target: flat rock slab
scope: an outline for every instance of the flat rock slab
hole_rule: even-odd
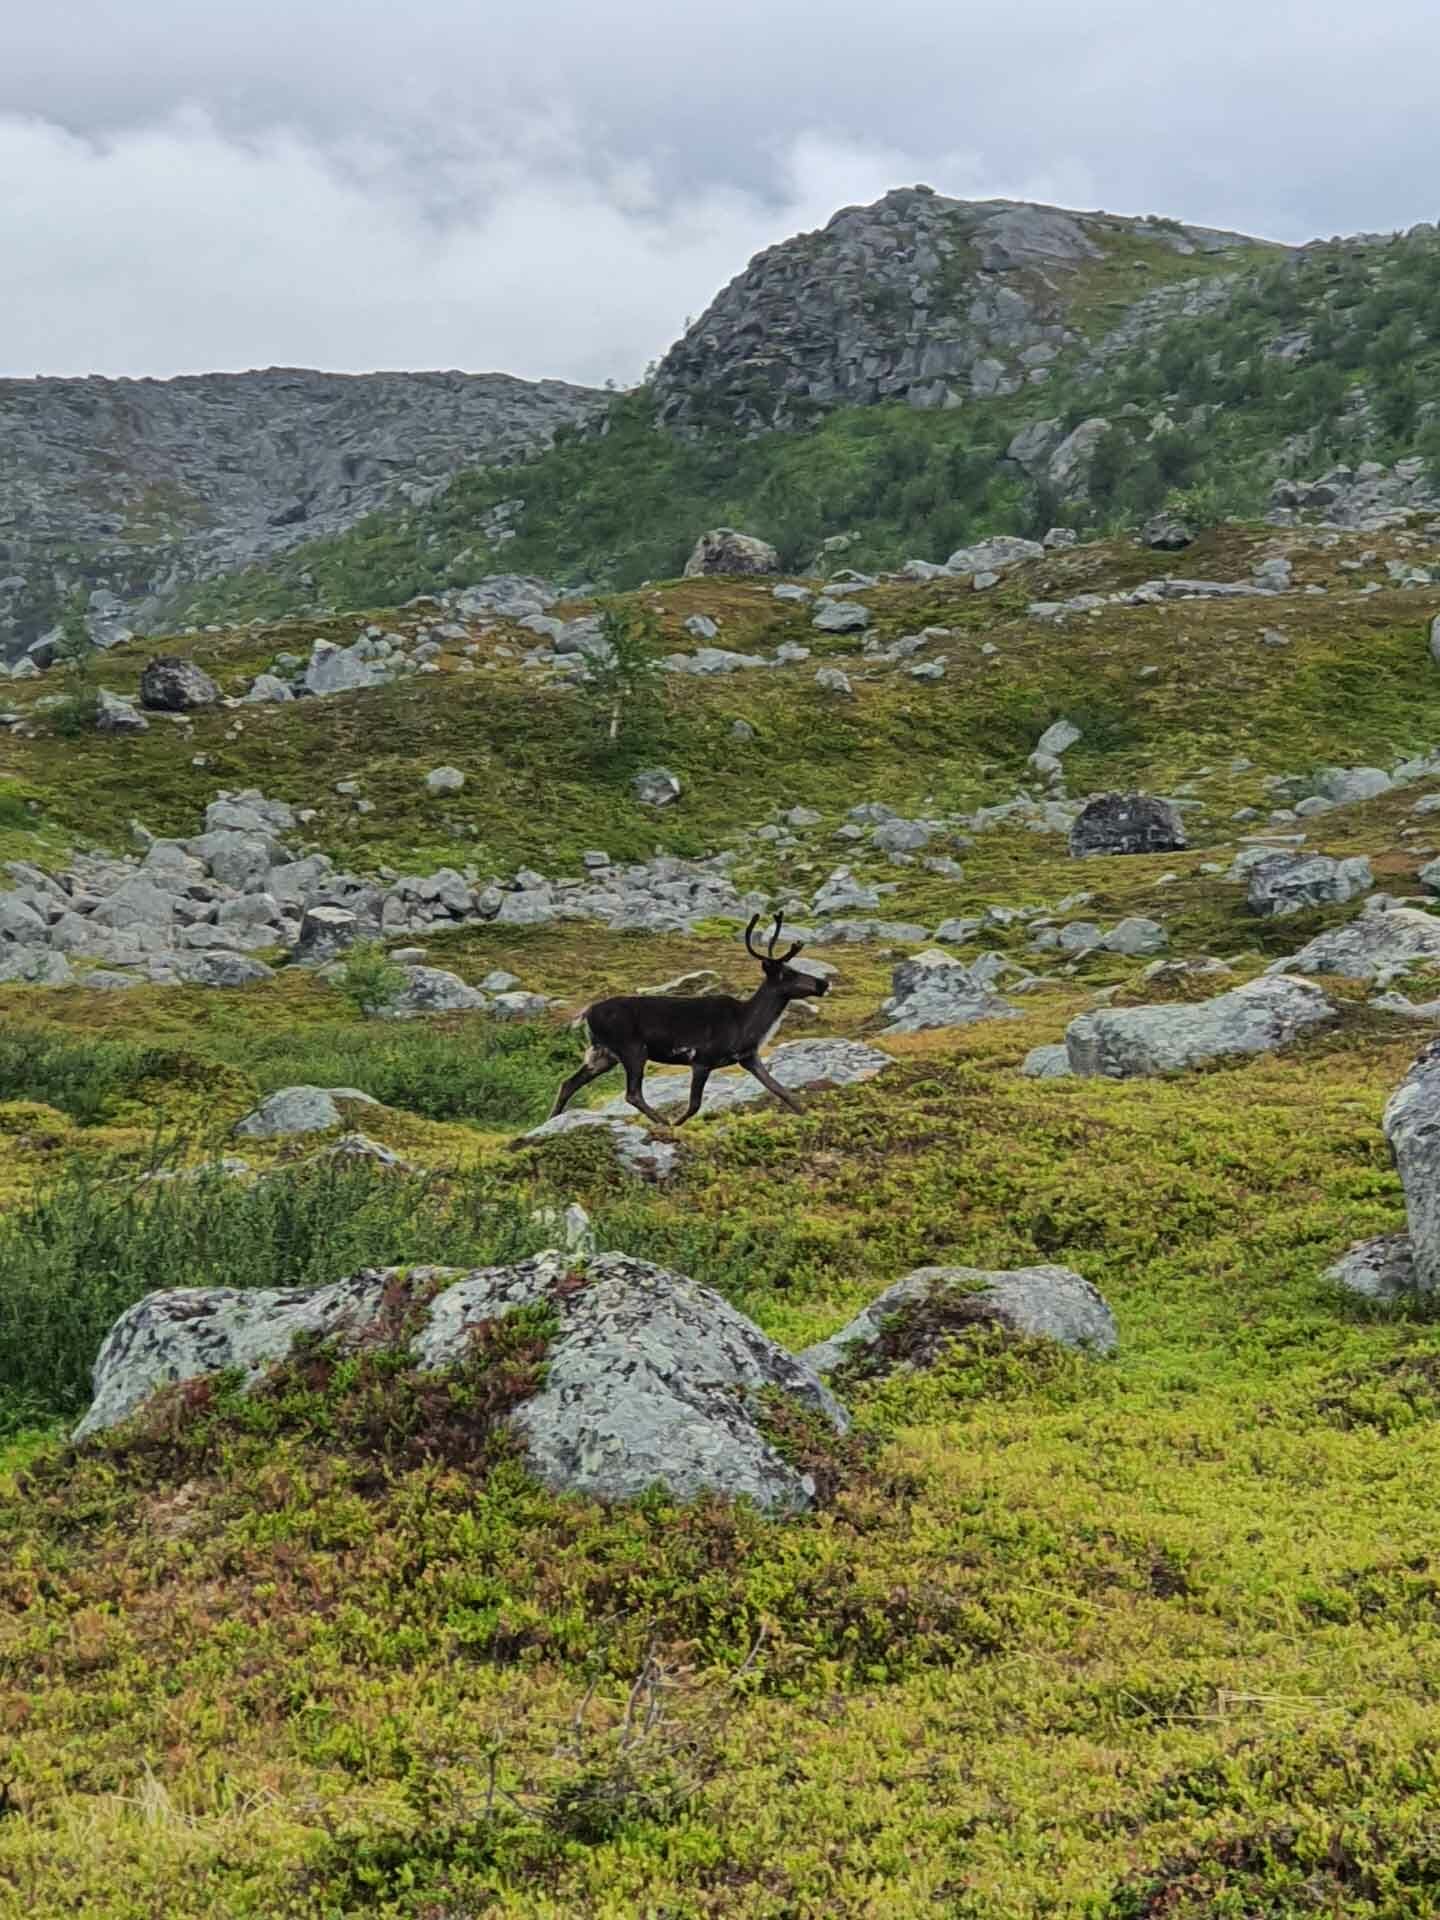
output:
[[[880,1344],[889,1322],[901,1313],[914,1313],[957,1296],[969,1318],[1001,1324],[1018,1333],[1100,1353],[1112,1352],[1118,1339],[1112,1313],[1097,1289],[1072,1270],[1057,1265],[998,1271],[936,1266],[916,1269],[884,1291],[833,1337],[804,1349],[798,1358],[819,1373],[830,1372],[845,1360],[863,1358]],[[910,1363],[932,1361],[947,1335],[941,1330],[932,1344],[920,1339],[917,1352],[906,1355]]]
[[[1281,1050],[1303,1033],[1336,1017],[1336,1009],[1314,984],[1282,974],[1263,978],[1199,1004],[1095,1010],[1077,1017],[1067,1029],[1066,1043],[1070,1065],[1075,1074],[1121,1078],[1170,1073],[1216,1060]]]
[[[267,1368],[286,1359],[299,1333],[349,1346],[383,1342],[383,1315],[396,1283],[435,1292],[408,1353],[420,1370],[444,1373],[468,1359],[475,1327],[526,1306],[548,1306],[559,1326],[548,1348],[543,1386],[508,1416],[532,1471],[550,1488],[606,1500],[633,1498],[657,1486],[684,1500],[708,1493],[748,1498],[765,1508],[801,1509],[814,1502],[814,1481],[779,1455],[760,1429],[758,1396],[767,1389],[785,1393],[841,1433],[847,1416],[812,1369],[783,1350],[715,1293],[687,1277],[614,1252],[583,1261],[558,1249],[509,1266],[476,1270],[391,1268],[365,1271],[311,1291],[192,1289],[152,1294],[127,1311],[109,1332],[95,1364],[95,1401],[75,1432],[77,1441],[121,1423],[161,1387],[233,1369],[258,1383]]]
[[[861,1042],[832,1039],[815,1039],[785,1043],[764,1059],[768,1072],[792,1093],[825,1087],[854,1085],[870,1079],[894,1063],[891,1056]],[[774,1099],[758,1081],[738,1067],[724,1069],[712,1076],[705,1093],[702,1114],[732,1111]],[[688,1105],[690,1080],[689,1070],[663,1070],[648,1075],[644,1084],[646,1101],[661,1113]],[[600,1116],[617,1117],[635,1114],[621,1095],[596,1110]]]

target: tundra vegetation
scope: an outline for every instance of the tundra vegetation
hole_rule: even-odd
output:
[[[667,1182],[622,1181],[595,1131],[514,1150],[576,1058],[565,1020],[588,1001],[711,968],[742,993],[754,980],[734,923],[632,934],[582,921],[464,925],[422,937],[429,962],[476,982],[502,967],[560,1003],[535,1020],[373,1018],[390,988],[375,952],[238,987],[0,987],[0,1907],[119,1920],[201,1916],[865,1917],[1409,1916],[1439,1910],[1440,1331],[1424,1306],[1364,1303],[1323,1278],[1348,1243],[1404,1224],[1380,1115],[1427,1029],[1378,1006],[1368,985],[1326,978],[1339,1017],[1284,1051],[1164,1078],[1029,1080],[1019,1063],[1095,1004],[1179,1003],[1215,988],[1099,946],[1039,952],[1006,908],[1162,921],[1172,957],[1219,956],[1238,984],[1360,911],[1356,900],[1265,918],[1226,874],[1271,778],[1395,763],[1440,746],[1440,674],[1427,645],[1434,600],[1386,573],[1426,557],[1420,528],[1291,541],[1296,590],[1277,599],[1098,607],[1057,624],[1027,607],[1154,578],[1158,557],[1116,540],[1046,557],[976,594],[967,580],[885,584],[864,594],[879,647],[932,625],[943,676],[922,682],[754,582],[664,579],[617,602],[678,652],[697,613],[745,653],[801,642],[811,659],[743,674],[654,676],[643,749],[595,724],[591,690],[522,666],[527,636],[498,620],[426,675],[332,698],[200,711],[125,739],[55,729],[43,679],[5,689],[20,722],[0,739],[0,855],[52,871],[84,844],[125,847],[131,824],[186,835],[218,789],[253,786],[312,812],[307,837],[351,867],[573,873],[589,848],[623,859],[733,851],[736,881],[803,902],[843,860],[897,922],[977,921],[963,947],[1040,973],[1011,1018],[885,1037],[895,1065],[870,1083],[696,1117]],[[78,1451],[66,1445],[100,1336],[126,1304],[171,1284],[310,1285],[372,1265],[503,1262],[554,1240],[539,1212],[580,1201],[598,1241],[700,1279],[792,1350],[827,1336],[911,1267],[1069,1265],[1100,1288],[1118,1320],[1118,1350],[1103,1360],[956,1319],[933,1365],[845,1375],[853,1431],[842,1442],[777,1404],[773,1442],[816,1476],[817,1510],[785,1519],[715,1500],[608,1506],[542,1490],[521,1468],[502,1417],[543,1375],[549,1324],[540,1312],[501,1320],[442,1388],[389,1355],[302,1350],[252,1395],[220,1376]],[[858,802],[941,820],[1012,797],[1042,732],[1065,716],[1082,735],[1063,757],[1068,791],[1184,792],[1188,850],[1083,862],[1018,818],[974,830],[940,871],[839,833]],[[1300,823],[1314,849],[1370,859],[1377,887],[1417,896],[1435,776]],[[365,1089],[364,1131],[405,1165],[327,1158],[328,1139],[235,1141],[230,1129],[264,1094],[292,1084]],[[812,1030],[873,1039],[902,942],[811,946],[837,969]],[[176,641],[231,695],[274,659],[357,624],[301,616]],[[1278,536],[1236,524],[1202,535],[1185,573],[1246,580]],[[681,774],[682,799],[656,812],[634,798],[633,773],[658,761]],[[148,648],[137,642],[95,665],[107,692],[133,693]],[[853,693],[843,701],[815,686],[816,666],[843,662]],[[420,773],[442,763],[466,774],[463,790],[432,796]],[[759,837],[799,806],[817,822]]]

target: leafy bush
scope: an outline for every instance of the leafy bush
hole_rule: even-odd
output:
[[[391,959],[380,941],[361,941],[352,946],[343,957],[335,981],[336,989],[362,1014],[373,1015],[393,1003],[406,985],[406,974]]]
[[[98,699],[95,691],[78,684],[73,690],[57,698],[54,705],[47,710],[47,717],[53,730],[63,738],[76,738],[95,731],[98,712]]]
[[[78,1038],[37,1028],[8,1025],[0,1030],[0,1095],[8,1101],[32,1100],[59,1110],[84,1125],[94,1124],[111,1115],[120,1101],[134,1096],[146,1081],[183,1070],[184,1063],[170,1050],[115,1041]]]
[[[439,1121],[463,1120],[494,1127],[519,1127],[536,1123],[548,1110],[558,1079],[575,1064],[575,1047],[570,1035],[551,1026],[532,1023],[502,1024],[472,1018],[454,1026],[406,1023],[319,1027],[247,1041],[235,1049],[235,1060],[265,1093],[293,1083],[358,1087],[385,1103]]]

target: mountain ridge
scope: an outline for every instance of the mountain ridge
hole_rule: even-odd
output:
[[[0,658],[17,652],[55,617],[60,600],[80,584],[92,595],[92,623],[103,640],[124,609],[142,618],[156,598],[186,582],[254,563],[305,539],[336,533],[395,498],[424,499],[467,465],[503,464],[549,443],[558,427],[583,419],[605,405],[605,393],[559,381],[527,382],[507,374],[441,371],[334,374],[293,367],[167,378],[45,377],[0,380]]]
[[[455,372],[337,375],[290,369],[129,381],[0,381],[0,660],[18,657],[81,591],[101,645],[133,624],[158,631],[193,621],[337,606],[383,605],[514,565],[560,582],[625,586],[675,573],[704,525],[750,525],[802,571],[843,543],[848,560],[875,567],[944,553],[994,531],[1041,535],[1053,521],[1094,533],[1176,505],[1200,518],[1264,512],[1273,482],[1335,466],[1430,457],[1440,378],[1430,322],[1440,277],[1436,229],[1285,246],[1179,221],[1004,201],[964,202],[910,186],[756,254],[638,387],[627,394]],[[232,400],[271,396],[253,438],[237,437]]]

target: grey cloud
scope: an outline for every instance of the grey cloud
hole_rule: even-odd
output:
[[[721,16],[665,0],[531,0],[507,8],[450,0],[253,0],[245,9],[195,9],[192,0],[73,0],[7,21],[0,96],[0,258],[13,264],[0,354],[9,370],[168,370],[280,360],[344,366],[453,363],[586,378],[632,378],[755,249],[890,185],[925,178],[947,193],[1023,195],[1186,217],[1290,239],[1432,218],[1436,149],[1431,80],[1440,48],[1440,15],[1418,0],[1390,0],[1363,12],[1337,0],[1214,0],[1204,9],[1156,9],[1150,0],[896,0],[882,11],[856,0],[731,0]]]

